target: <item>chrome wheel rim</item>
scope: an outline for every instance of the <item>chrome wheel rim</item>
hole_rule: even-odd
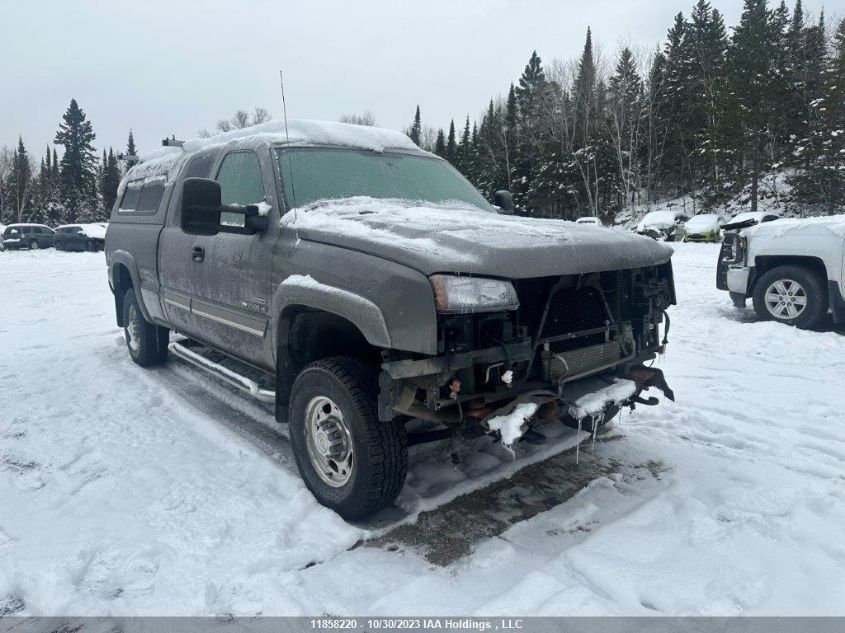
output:
[[[29,246],[30,250],[35,250],[39,249],[39,245],[38,242],[33,240],[34,241],[31,241]]]
[[[796,318],[802,314],[807,306],[807,295],[805,289],[797,281],[789,279],[780,279],[772,283],[766,290],[764,296],[765,305],[769,313],[774,317],[781,320],[787,320]]]
[[[130,349],[133,353],[138,353],[140,349],[140,343],[138,334],[139,330],[138,313],[136,308],[134,305],[130,305],[128,312],[128,321],[126,331],[127,342]]]
[[[350,433],[341,410],[333,400],[323,396],[318,396],[311,399],[306,409],[305,418],[305,431],[308,454],[313,467],[322,481],[333,487],[340,487],[346,484],[352,476],[353,462],[353,447]]]

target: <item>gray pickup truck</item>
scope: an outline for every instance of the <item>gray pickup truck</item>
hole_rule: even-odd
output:
[[[141,367],[163,363],[170,352],[262,400],[274,402],[277,420],[286,424],[301,477],[318,500],[348,519],[361,518],[391,503],[404,485],[409,445],[454,436],[507,435],[500,425],[522,411],[516,434],[543,435],[531,428],[554,419],[592,433],[623,407],[658,402],[640,393],[652,386],[673,397],[660,371],[643,365],[666,345],[667,309],[675,300],[670,248],[646,238],[574,223],[514,217],[509,193],[497,191],[494,208],[449,163],[419,149],[402,133],[335,123],[299,121],[283,125],[271,123],[195,141],[171,142],[131,168],[121,184],[107,233],[105,251],[118,324],[123,327],[130,355]]]

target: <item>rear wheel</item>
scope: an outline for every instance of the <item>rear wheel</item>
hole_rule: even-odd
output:
[[[815,327],[828,311],[828,299],[822,282],[817,274],[805,267],[788,265],[774,268],[763,274],[755,283],[753,297],[754,308],[759,318],[776,321],[804,329]]]
[[[306,367],[295,380],[292,388],[289,409],[290,437],[298,469],[306,485],[318,501],[347,519],[362,518],[392,503],[402,488],[407,471],[407,437],[402,422],[381,422],[376,415],[378,381],[375,369],[364,361],[356,358],[336,357],[314,362]]]
[[[37,250],[41,247],[40,246],[38,242],[39,241],[32,239],[29,244],[29,249],[32,250]]]
[[[123,317],[125,337],[130,356],[134,362],[143,367],[161,364],[166,361],[168,355],[169,329],[147,322],[140,308],[133,287],[125,291],[123,306]]]

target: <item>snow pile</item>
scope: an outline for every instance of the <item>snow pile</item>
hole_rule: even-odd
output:
[[[605,387],[579,397],[569,408],[570,415],[577,419],[589,418],[600,415],[608,405],[623,402],[636,393],[636,384],[631,380],[615,378],[612,384]]]
[[[289,120],[286,128],[284,121],[272,121],[241,129],[234,130],[209,137],[186,141],[183,147],[186,152],[195,152],[205,148],[226,143],[233,140],[255,138],[274,143],[309,144],[324,144],[365,149],[382,152],[386,149],[400,149],[421,151],[404,133],[389,129],[327,121],[309,120]]]
[[[487,425],[490,431],[499,431],[502,443],[505,447],[510,447],[522,436],[526,429],[525,424],[536,412],[539,405],[535,403],[520,403],[508,414],[497,416],[487,421]]]

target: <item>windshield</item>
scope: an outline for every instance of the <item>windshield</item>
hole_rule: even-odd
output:
[[[394,198],[439,203],[456,201],[469,204],[484,210],[492,211],[491,207],[474,187],[446,162],[432,158],[394,152],[381,154],[370,151],[328,148],[290,148],[279,151],[279,167],[286,196],[291,207],[303,206],[320,200],[366,196],[376,198]]]

